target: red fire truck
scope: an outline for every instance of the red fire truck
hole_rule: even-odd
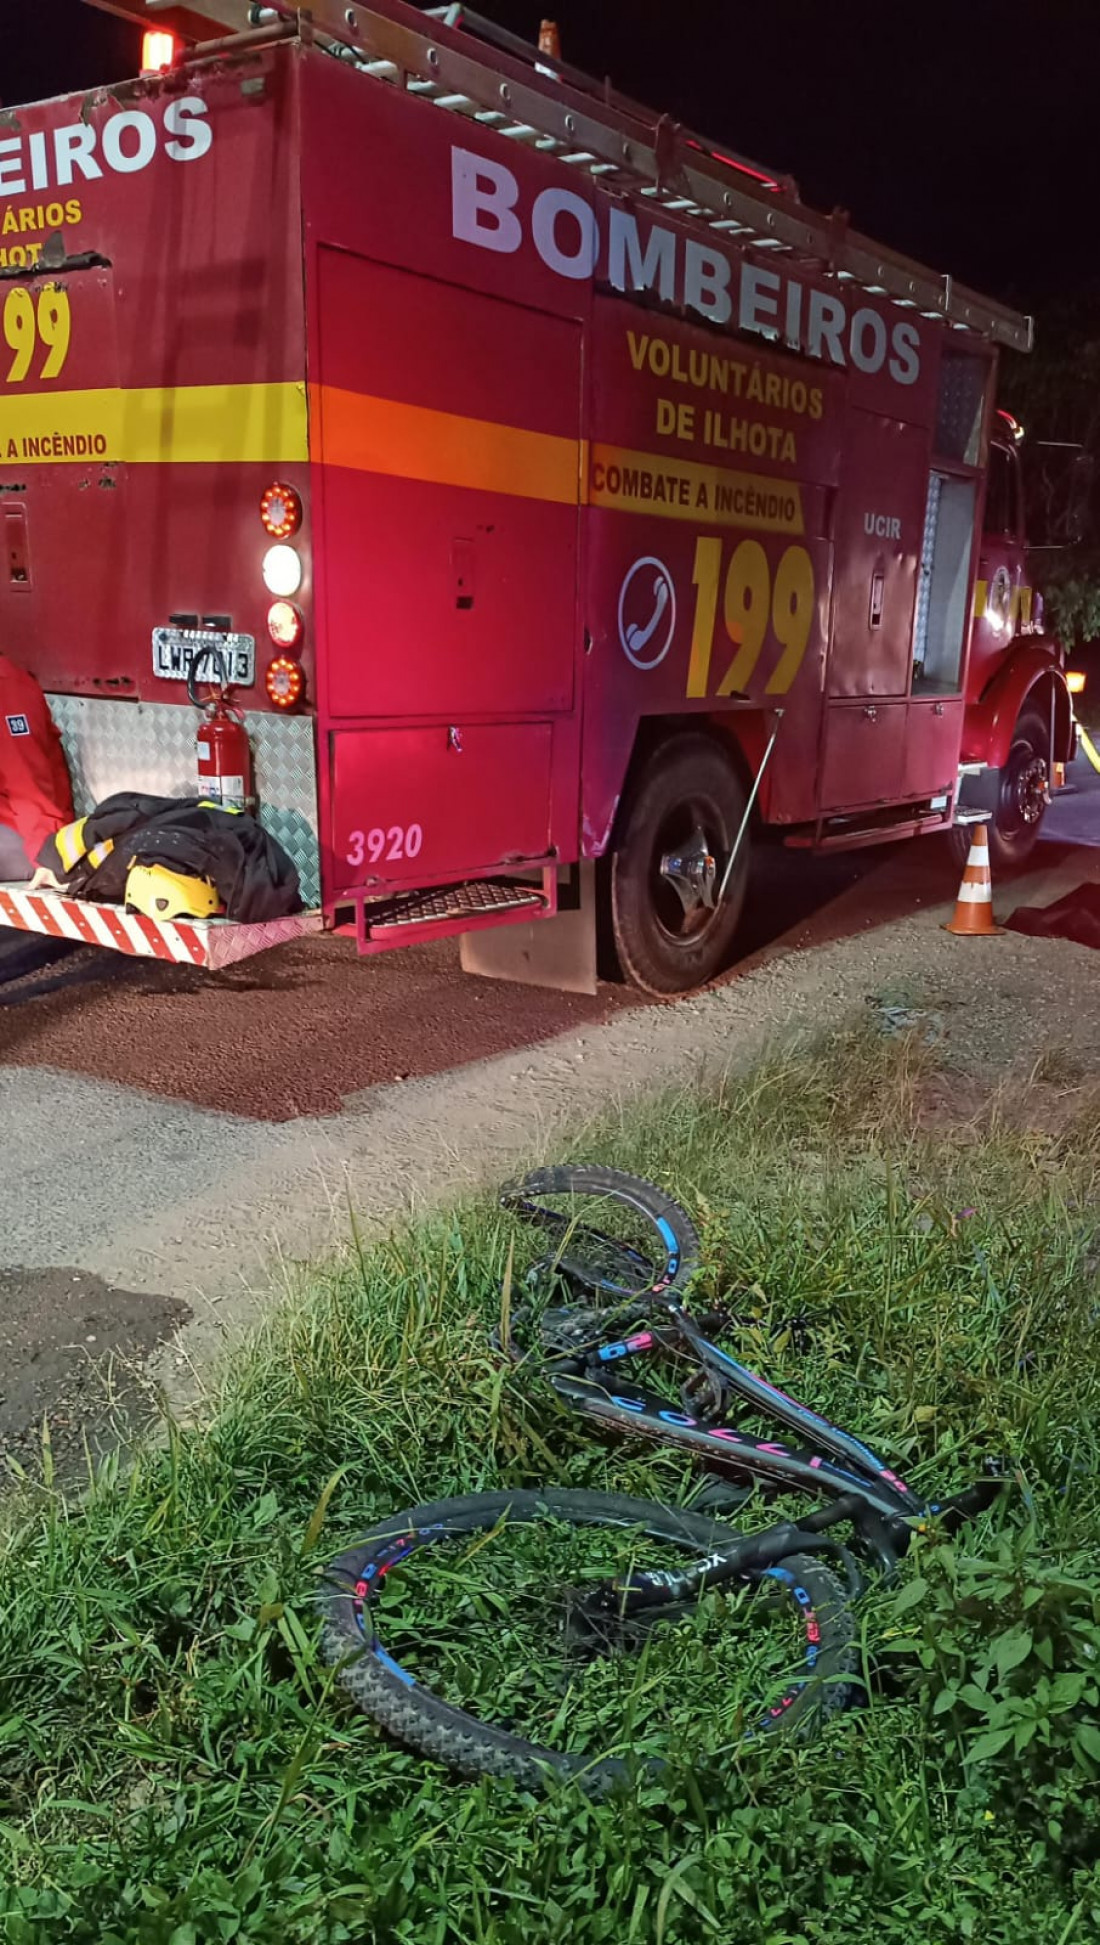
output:
[[[119,788],[196,795],[196,718],[185,679],[199,649],[220,648],[247,734],[260,816],[297,862],[309,912],[270,931],[219,922],[169,925],[13,885],[0,890],[0,919],[29,928],[216,966],[308,925],[353,931],[365,954],[458,931],[472,967],[589,979],[599,902],[626,976],[655,994],[697,987],[723,964],[745,896],[750,841],[834,850],[939,830],[991,811],[995,858],[1025,856],[1075,737],[1062,663],[1027,581],[1016,431],[993,407],[998,346],[1028,347],[1030,321],[810,210],[787,182],[564,66],[551,33],[536,50],[456,7],[200,0],[188,11],[149,3],[164,44],[135,81],[5,113],[0,128],[0,643],[40,677],[63,736],[81,810]],[[93,0],[133,19],[142,0]]]

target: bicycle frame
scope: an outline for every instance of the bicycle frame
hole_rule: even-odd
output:
[[[945,1502],[926,1501],[865,1443],[767,1381],[712,1342],[668,1285],[680,1266],[676,1233],[650,1210],[650,1218],[670,1259],[651,1286],[617,1309],[620,1337],[542,1351],[541,1372],[569,1408],[615,1431],[685,1448],[720,1473],[794,1492],[824,1494],[829,1498],[796,1520],[783,1520],[753,1535],[732,1537],[729,1545],[680,1574],[639,1574],[595,1592],[594,1608],[620,1612],[695,1597],[706,1588],[739,1576],[779,1571],[782,1559],[823,1546],[842,1556],[854,1586],[860,1580],[850,1552],[825,1536],[827,1529],[848,1521],[885,1573],[892,1573],[922,1520],[943,1515],[953,1525],[986,1507],[1000,1489],[1000,1481],[985,1479]],[[720,1378],[723,1390],[795,1434],[802,1443],[791,1445],[670,1406],[662,1397],[615,1382],[615,1366],[648,1357],[686,1353],[695,1369]],[[563,1251],[575,1225],[513,1190],[502,1206],[563,1237],[563,1247],[548,1266],[594,1294],[616,1288]],[[584,1227],[578,1233],[617,1250],[630,1265],[656,1271],[643,1254]],[[578,1318],[587,1326],[593,1314],[578,1306]]]
[[[670,1324],[703,1367],[719,1374],[742,1399],[805,1435],[820,1450],[796,1449],[671,1409],[663,1400],[642,1392],[613,1391],[593,1370],[662,1350],[659,1332],[648,1328],[627,1338],[590,1347],[582,1358],[549,1358],[545,1373],[554,1390],[574,1409],[621,1432],[683,1446],[724,1471],[780,1487],[824,1490],[833,1497],[798,1519],[779,1521],[757,1533],[732,1537],[731,1544],[679,1573],[638,1573],[594,1591],[589,1600],[594,1612],[634,1613],[653,1606],[696,1600],[707,1589],[736,1578],[778,1572],[784,1559],[825,1545],[843,1557],[857,1592],[859,1582],[847,1550],[824,1537],[830,1527],[850,1521],[884,1573],[892,1574],[921,1520],[941,1514],[952,1526],[986,1508],[1001,1489],[1000,1480],[984,1479],[943,1503],[924,1501],[866,1445],[740,1364],[708,1339],[677,1302],[661,1305]]]
[[[662,1352],[660,1332],[647,1328],[625,1338],[587,1347],[582,1357],[549,1357],[543,1369],[556,1394],[585,1415],[625,1433],[682,1446],[726,1471],[756,1477],[773,1486],[828,1493],[836,1497],[857,1494],[880,1519],[912,1521],[933,1510],[865,1444],[763,1379],[708,1340],[680,1304],[666,1301],[660,1307],[683,1347],[691,1351],[698,1365],[717,1374],[741,1399],[803,1436],[807,1445],[796,1448],[675,1409],[657,1396],[612,1385],[610,1366]]]

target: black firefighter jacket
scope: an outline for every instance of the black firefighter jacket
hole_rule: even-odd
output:
[[[298,873],[282,847],[247,813],[229,811],[203,800],[153,797],[124,791],[105,799],[86,817],[64,827],[40,849],[37,862],[50,870],[72,895],[94,900],[122,903],[131,864],[158,865],[212,881],[230,918],[242,923],[265,922],[301,910]]]

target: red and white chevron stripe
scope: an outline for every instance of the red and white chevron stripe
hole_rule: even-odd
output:
[[[260,924],[240,924],[222,918],[161,923],[114,905],[80,901],[52,891],[29,891],[24,885],[0,885],[0,925],[131,954],[216,970],[321,928],[321,913],[308,912]]]

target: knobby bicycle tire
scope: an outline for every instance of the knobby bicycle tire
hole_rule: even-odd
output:
[[[623,1171],[586,1163],[537,1169],[501,1191],[501,1207],[523,1215],[523,1200],[549,1196],[572,1196],[613,1201],[635,1211],[650,1225],[662,1261],[650,1285],[618,1288],[593,1275],[583,1256],[584,1225],[579,1225],[576,1234],[580,1248],[573,1250],[567,1233],[562,1250],[553,1254],[553,1263],[591,1288],[635,1298],[645,1296],[647,1287],[666,1293],[681,1293],[698,1267],[701,1243],[696,1228],[683,1208],[651,1183]]]
[[[489,1533],[504,1521],[528,1524],[543,1518],[569,1526],[630,1528],[699,1558],[731,1545],[738,1536],[732,1527],[694,1512],[621,1495],[551,1489],[487,1493],[437,1502],[400,1513],[371,1528],[358,1545],[328,1565],[320,1598],[324,1619],[321,1649],[360,1708],[402,1743],[468,1777],[490,1774],[538,1790],[554,1779],[572,1779],[588,1791],[599,1792],[628,1783],[640,1767],[626,1758],[556,1750],[527,1740],[440,1699],[391,1657],[374,1631],[369,1592],[393,1566],[436,1541]],[[805,1639],[803,1669],[774,1706],[766,1706],[745,1725],[745,1740],[780,1733],[809,1737],[852,1700],[856,1659],[853,1616],[838,1578],[814,1556],[794,1555],[755,1578],[769,1581],[794,1602]]]

